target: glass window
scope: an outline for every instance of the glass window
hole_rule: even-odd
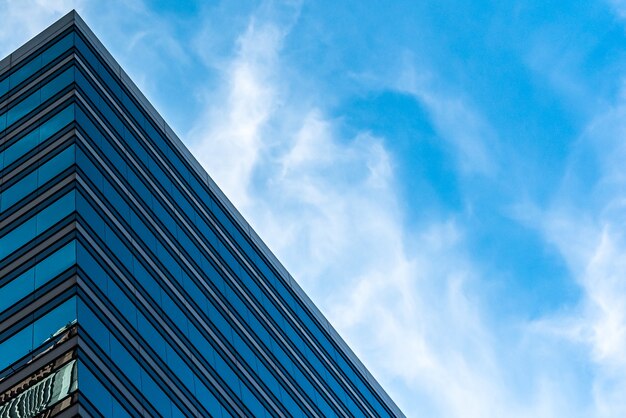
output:
[[[37,225],[37,233],[41,233],[49,228],[66,216],[75,210],[75,192],[73,190],[59,199],[40,212],[36,217]]]
[[[36,218],[33,217],[11,231],[1,238],[0,239],[0,259],[2,259],[26,243],[36,235],[37,231],[37,225]]]
[[[113,417],[112,401],[113,399],[111,393],[107,390],[99,379],[80,361],[78,371],[78,378],[80,390],[85,396],[86,399],[93,404],[98,411],[105,417]]]
[[[51,80],[40,89],[36,91],[15,105],[6,112],[6,126],[9,126],[22,117],[33,110],[42,102],[50,98],[72,82],[74,78],[74,71],[73,67],[64,71]]]
[[[112,416],[116,418],[131,418],[131,416],[123,407],[119,402],[113,398],[112,401],[113,405],[112,406],[112,412],[113,410]]]
[[[27,175],[19,181],[7,189],[2,192],[2,205],[1,212],[5,211],[24,197],[32,193],[37,187],[37,180],[38,174],[36,170]]]
[[[12,89],[39,70],[41,67],[41,55],[38,55],[35,57],[20,68],[12,73],[9,79],[10,88]]]
[[[48,82],[41,87],[41,101],[43,102],[62,90],[62,89],[70,84],[74,81],[74,67],[72,67],[67,69],[53,79]]]
[[[218,374],[227,384],[237,396],[241,396],[240,385],[240,380],[235,373],[222,358],[221,355],[215,355],[215,368]]]
[[[2,152],[3,157],[3,164],[0,168],[3,168],[10,165],[10,164],[29,151],[35,148],[39,143],[39,128],[37,128],[30,132],[16,142],[9,146],[6,150]]]
[[[9,80],[8,78],[4,78],[6,79],[0,81],[0,97],[1,97],[7,93],[9,89]]]
[[[254,417],[264,417],[271,416],[262,404],[250,390],[247,386],[241,384],[241,395],[243,402],[247,408],[251,411]],[[327,418],[333,415],[326,415]]]
[[[171,418],[171,402],[169,398],[153,380],[144,369],[141,370],[142,390],[144,395],[158,411],[162,415],[167,418]]]
[[[76,319],[76,298],[72,297],[37,320],[0,343],[0,370],[4,369],[27,354],[34,349],[38,347],[59,330],[67,325]]]
[[[55,58],[56,58],[69,49],[74,45],[74,31],[62,38],[42,52],[42,64],[44,65]]]
[[[109,226],[105,224],[105,241],[106,243],[113,253],[129,271],[132,271],[132,255],[129,249],[124,244],[113,230]]]
[[[39,168],[26,176],[16,183],[2,192],[2,204],[1,211],[5,211],[20,200],[29,195],[39,186],[43,185],[54,176],[70,166],[73,162],[74,158],[74,147],[72,145],[45,163]]]
[[[192,394],[194,391],[194,384],[193,373],[189,367],[181,358],[175,351],[172,347],[168,345],[167,348],[167,363],[170,369],[183,383]]]
[[[120,288],[114,280],[109,277],[108,284],[108,297],[111,302],[133,326],[137,327],[137,316],[138,314],[135,305],[128,297]]]
[[[103,184],[103,178],[102,174],[89,157],[86,156],[80,148],[77,148],[76,153],[76,159],[78,167],[84,172],[87,179],[94,184],[97,189],[102,190]]]
[[[49,338],[58,331],[76,319],[76,299],[74,296],[39,319],[34,323],[33,338],[34,347],[38,346]]]
[[[194,375],[195,391],[195,395],[198,400],[209,413],[214,417],[218,418],[223,417],[227,417],[226,412],[225,412],[213,393],[206,387],[201,379]]]
[[[95,283],[96,287],[100,289],[105,295],[108,294],[108,275],[101,266],[90,253],[79,243],[77,251],[77,262],[87,275],[89,279]]]
[[[53,158],[42,165],[39,169],[39,185],[42,185],[63,170],[71,165],[75,160],[75,147],[72,145],[61,152]]]
[[[114,335],[110,335],[110,358],[114,360],[115,364],[124,374],[137,388],[141,389],[141,368],[135,359]]]
[[[9,126],[17,120],[32,110],[40,104],[40,90],[36,91],[9,109],[6,115],[6,125]]]
[[[0,312],[2,312],[10,307],[21,299],[34,291],[35,287],[35,276],[34,269],[32,268],[13,279],[2,287],[0,289]]]
[[[78,307],[78,323],[81,329],[87,333],[106,354],[110,353],[110,333],[108,329],[100,320],[92,310],[80,299]]]
[[[148,343],[153,350],[165,361],[166,359],[166,343],[162,336],[147,318],[143,314],[138,312],[138,330],[140,334]]]
[[[54,116],[42,124],[40,128],[40,143],[44,141],[56,133],[69,124],[74,118],[74,105],[70,105]]]
[[[105,232],[105,226],[104,222],[100,216],[95,210],[92,206],[89,200],[85,199],[82,194],[78,193],[77,198],[77,210],[80,215],[85,221],[86,224],[95,231],[95,234],[99,237],[104,237]]]
[[[184,335],[188,335],[187,318],[180,308],[174,302],[165,291],[162,291],[161,300],[162,301],[161,305],[164,311],[175,324],[183,333]]]
[[[133,256],[133,276],[136,280],[147,292],[151,298],[155,301],[157,305],[161,306],[161,289],[159,285],[155,279],[144,267],[137,258]]]
[[[75,263],[75,241],[73,241],[50,255],[39,263],[8,283],[0,289],[0,312],[8,308],[13,304],[42,286]]]

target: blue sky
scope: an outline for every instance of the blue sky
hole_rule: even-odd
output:
[[[623,0],[521,1],[281,1],[74,1],[0,0],[0,51],[3,57],[70,9],[75,7],[227,194],[327,316],[409,417],[623,417],[626,413],[626,95],[626,4]]]

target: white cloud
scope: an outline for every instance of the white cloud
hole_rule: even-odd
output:
[[[623,396],[626,391],[626,268],[626,223],[626,169],[623,163],[626,153],[624,142],[626,135],[626,104],[618,103],[614,108],[601,111],[599,115],[589,126],[579,140],[575,152],[571,155],[568,175],[550,207],[534,221],[542,228],[546,237],[560,251],[572,274],[583,290],[583,300],[574,312],[567,312],[552,318],[547,318],[537,324],[546,333],[560,337],[584,346],[593,365],[592,377],[594,416],[603,417],[618,417],[626,415],[626,400]]]
[[[553,417],[556,411],[575,413],[562,399],[571,392],[555,385],[557,370],[532,361],[533,343],[521,348],[516,341],[504,340],[486,321],[483,302],[476,290],[482,279],[466,251],[466,238],[462,227],[454,217],[410,231],[405,227],[394,175],[394,162],[383,139],[363,130],[348,138],[340,135],[341,120],[327,116],[322,103],[310,105],[310,97],[302,97],[290,83],[288,62],[280,53],[291,26],[253,16],[243,33],[237,39],[231,59],[219,63],[225,82],[223,90],[206,95],[206,110],[193,131],[194,152],[207,169],[359,355],[408,414],[449,417]],[[487,124],[462,101],[423,90],[412,90],[429,108],[443,135],[458,151],[460,167],[470,173],[493,174],[497,167],[489,148],[494,136]],[[506,350],[520,352],[518,361],[529,363],[509,373]],[[521,384],[528,385],[521,396],[518,392]],[[518,374],[529,375],[520,384]],[[536,342],[531,332],[524,338]],[[216,66],[214,55],[209,65]]]
[[[41,0],[2,0],[0,3],[0,16],[2,16],[2,25],[0,28],[0,56],[4,57],[13,51],[60,17],[83,3],[81,0],[59,0],[55,1]]]
[[[392,87],[412,95],[423,104],[429,115],[439,136],[450,145],[452,152],[456,155],[457,164],[462,173],[493,176],[498,173],[497,156],[498,137],[487,121],[473,107],[470,100],[439,85],[436,81],[436,77],[427,71],[418,71],[412,63],[405,63],[399,76]]]
[[[194,152],[237,206],[247,206],[249,197],[247,188],[260,152],[265,145],[263,135],[267,123],[278,105],[279,95],[274,77],[277,67],[278,54],[284,34],[281,29],[271,24],[257,23],[251,21],[245,32],[237,39],[235,55],[223,70],[225,81],[225,90],[216,97],[212,96],[213,101],[209,104],[203,118],[190,134],[193,143],[195,143]]]

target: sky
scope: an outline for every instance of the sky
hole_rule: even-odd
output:
[[[317,1],[0,0],[0,55],[5,56],[72,8],[77,10],[224,191],[408,417],[626,417],[626,21],[626,0],[514,1],[473,0]]]

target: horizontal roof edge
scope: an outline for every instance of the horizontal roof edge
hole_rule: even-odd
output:
[[[161,129],[164,134],[186,159],[191,166],[228,211],[250,239],[267,258],[285,282],[293,289],[295,294],[317,319],[336,343],[339,348],[343,351],[387,405],[397,416],[405,417],[402,412],[330,323],[299,285],[288,272],[256,232],[244,218],[219,187],[145,96],[76,11],[72,10],[19,48],[14,52],[0,61],[0,75],[11,68],[41,46],[73,25],[83,34],[124,85],[146,112]]]

